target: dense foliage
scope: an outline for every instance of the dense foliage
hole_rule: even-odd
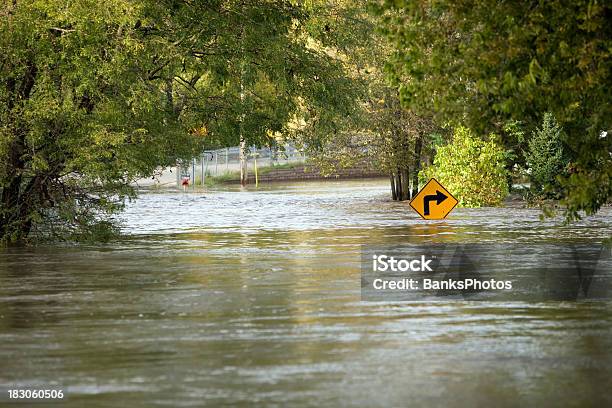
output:
[[[592,213],[612,197],[612,136],[602,137],[612,129],[611,78],[610,62],[612,46],[611,4],[592,0],[564,0],[525,2],[488,0],[475,2],[462,0],[381,0],[374,3],[374,9],[380,16],[386,34],[395,46],[395,53],[388,66],[389,75],[399,87],[404,106],[418,112],[434,112],[439,123],[465,124],[481,134],[493,131],[502,135],[505,146],[514,150],[515,160],[520,161],[520,152],[526,147],[516,145],[516,140],[503,131],[508,123],[521,121],[528,135],[542,120],[545,112],[552,112],[565,131],[574,171],[563,178],[559,192],[566,206],[568,219],[575,218],[581,210]]]
[[[271,145],[290,138],[337,164],[368,158],[390,174],[394,199],[406,199],[418,189],[417,175],[434,153],[433,146],[447,131],[464,123],[478,135],[499,134],[505,151],[505,171],[517,164],[531,166],[536,186],[563,200],[570,220],[582,210],[592,214],[612,196],[612,161],[610,65],[612,29],[609,4],[591,0],[518,1],[372,0],[369,4],[344,0],[216,0],[192,2],[172,0],[73,0],[16,0],[2,2],[0,14],[0,242],[22,241],[34,236],[68,236],[85,233],[108,235],[115,227],[110,218],[134,192],[129,183],[179,159],[193,157],[205,147]],[[469,135],[467,130],[458,127],[456,143],[466,143],[464,154],[477,159],[483,179],[494,187],[491,197],[482,197],[475,184],[460,193],[464,205],[498,203],[505,190],[496,184],[501,172],[500,149]],[[442,146],[433,171],[443,171],[453,151]],[[543,116],[549,110],[558,122],[558,127]]]
[[[196,144],[186,132],[181,132],[176,120],[166,114],[168,108],[155,81],[148,81],[156,63],[146,52],[145,34],[138,27],[140,10],[127,1],[117,0],[101,3],[85,1],[66,2],[42,1],[4,2],[0,14],[0,76],[2,83],[0,90],[0,239],[6,241],[21,241],[33,230],[46,234],[66,235],[76,231],[97,231],[108,223],[96,224],[99,214],[114,210],[121,202],[117,199],[132,194],[127,183],[137,177],[149,174],[159,165],[168,165],[178,155],[189,155]]]
[[[129,183],[140,177],[150,176],[157,168],[197,154],[204,146],[272,143],[275,132],[301,132],[314,138],[337,127],[337,117],[349,116],[354,105],[353,90],[357,87],[340,60],[326,51],[325,42],[332,33],[318,27],[325,24],[325,17],[311,18],[322,5],[270,0],[183,2],[173,0],[151,1],[112,0],[104,1],[17,0],[3,3],[0,10],[0,131],[0,240],[5,242],[22,241],[34,235],[63,236],[109,230],[108,216],[121,207],[125,197],[135,194]]]
[[[460,206],[474,207],[487,206],[499,206],[508,194],[507,176],[505,166],[508,153],[494,141],[494,135],[490,135],[489,140],[485,141],[475,135],[466,127],[457,127],[454,132],[452,142],[438,148],[433,165],[425,168],[422,175],[426,178],[435,178],[450,191],[459,201]]]

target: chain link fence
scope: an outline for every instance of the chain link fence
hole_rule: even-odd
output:
[[[192,159],[190,162],[181,162],[177,164],[176,179],[177,186],[185,183],[189,185],[197,184],[204,185],[206,177],[212,176],[216,177],[229,174],[235,173],[240,171],[240,148],[236,146],[222,149],[204,151],[200,157]],[[260,148],[253,147],[249,148],[247,156],[247,168],[251,171],[256,162],[258,168],[263,167],[270,167],[293,163],[302,163],[306,161],[306,154],[290,144],[286,144],[280,148],[273,149],[268,147]]]

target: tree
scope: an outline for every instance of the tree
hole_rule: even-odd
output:
[[[156,65],[146,52],[145,35],[138,27],[139,9],[131,1],[116,0],[108,2],[13,1],[4,3],[0,12],[0,76],[2,83],[0,90],[0,241],[24,241],[33,230],[41,234],[64,236],[76,231],[98,231],[106,224],[100,216],[121,206],[122,199],[133,194],[128,182],[149,174],[158,166],[171,164],[178,156],[192,154],[198,142],[182,130],[175,118],[167,114],[168,107],[161,91],[161,83],[151,78]]]
[[[419,180],[418,176],[421,170],[423,160],[433,158],[433,144],[431,139],[439,129],[432,120],[430,116],[419,115],[401,106],[396,89],[386,85],[378,89],[380,100],[370,100],[369,109],[370,123],[374,132],[369,143],[369,155],[377,164],[380,169],[386,171],[390,175],[391,193],[393,199],[399,201],[408,200],[418,194]]]
[[[327,45],[335,36],[330,27],[322,29],[332,18],[322,13],[326,9],[324,2],[303,3],[287,1],[253,0],[248,1],[226,0],[209,2],[164,2],[151,4],[152,24],[170,47],[159,57],[168,63],[160,74],[173,83],[175,99],[187,101],[181,115],[191,120],[194,127],[205,126],[207,147],[241,145],[243,158],[247,145],[274,145],[276,133],[292,139],[299,132],[302,139],[315,143],[321,135],[334,132],[340,119],[349,116],[355,108],[355,81],[345,72],[343,62],[327,49]],[[172,18],[167,17],[167,8],[173,8]],[[243,170],[243,181],[247,177]]]
[[[541,127],[535,130],[529,141],[529,149],[526,155],[526,159],[529,171],[529,176],[532,183],[532,189],[539,195],[551,195],[551,192],[559,190],[559,185],[557,177],[562,175],[568,171],[569,161],[562,142],[563,136],[563,131],[551,113],[546,113]]]
[[[458,200],[460,206],[475,207],[500,205],[508,194],[508,187],[506,181],[506,170],[505,165],[507,154],[502,147],[495,142],[495,135],[490,135],[488,141],[484,141],[473,134],[467,127],[457,127],[454,132],[452,142],[438,148],[433,165],[422,171],[425,178],[435,178],[453,193]]]
[[[522,121],[528,134],[540,123],[545,112],[551,111],[564,129],[567,136],[564,141],[570,148],[574,172],[563,177],[560,190],[568,219],[577,218],[579,210],[592,214],[612,196],[612,137],[601,137],[611,130],[610,53],[612,46],[612,27],[609,23],[610,4],[586,0],[564,0],[531,2],[486,0],[481,2],[436,0],[400,1],[383,0],[373,3],[373,8],[379,13],[386,34],[396,45],[396,51],[388,66],[389,75],[398,80],[403,104],[416,111],[433,112],[440,123],[465,124],[482,135],[492,131],[502,134],[506,147],[520,151],[502,130],[510,121]]]
[[[294,132],[289,123],[297,119],[305,124],[299,131],[315,140],[318,135],[335,129],[338,116],[348,116],[354,107],[354,82],[345,72],[342,63],[309,38],[311,14],[323,5],[310,6],[288,1],[252,0],[222,0],[201,2],[112,0],[107,2],[76,1],[22,1],[4,2],[0,14],[0,59],[0,113],[1,117],[0,164],[0,239],[5,242],[22,241],[35,234],[63,237],[78,232],[99,232],[128,197],[135,194],[129,182],[141,177],[150,176],[158,166],[169,166],[178,159],[194,157],[204,146],[271,143],[273,132]]]
[[[334,33],[333,38],[342,40],[329,43],[322,40],[335,54],[340,55],[348,73],[365,85],[355,92],[359,99],[358,109],[348,119],[344,119],[333,133],[319,136],[314,144],[309,143],[311,156],[324,171],[331,171],[339,167],[347,167],[364,162],[390,175],[391,197],[395,200],[406,200],[418,193],[418,175],[423,160],[431,156],[431,135],[439,130],[429,114],[418,114],[400,105],[397,85],[384,77],[384,65],[392,50],[389,41],[377,31],[377,23],[364,4],[336,1],[332,10],[319,17],[321,25]],[[324,17],[328,13],[335,18],[331,19]]]

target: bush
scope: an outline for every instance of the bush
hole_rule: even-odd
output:
[[[529,172],[528,171],[533,191],[538,195],[543,196],[555,196],[560,187],[557,176],[564,173],[569,163],[568,155],[564,151],[562,140],[563,136],[563,130],[551,113],[545,113],[542,126],[534,131],[528,145],[528,151],[525,156]]]
[[[507,173],[505,167],[507,156],[507,152],[493,140],[485,141],[474,136],[470,130],[464,127],[457,127],[454,132],[452,142],[445,146],[438,148],[433,165],[423,171],[422,175],[428,178],[434,177],[443,185],[459,200],[459,205],[468,207],[499,206],[508,194]]]

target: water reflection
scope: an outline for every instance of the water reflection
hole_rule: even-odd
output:
[[[539,222],[537,209],[457,209],[447,221],[424,222],[404,204],[388,202],[386,181],[360,182],[293,184],[250,192],[215,191],[202,194],[150,194],[135,202],[124,215],[125,229],[133,236],[108,245],[5,250],[0,256],[0,389],[27,387],[63,388],[67,397],[62,406],[198,406],[271,404],[392,406],[503,405],[504,399],[511,405],[609,405],[612,374],[612,313],[609,302],[469,302],[462,300],[364,303],[360,301],[360,252],[362,246],[432,242],[595,242],[612,235],[611,210],[567,228],[552,220]]]

